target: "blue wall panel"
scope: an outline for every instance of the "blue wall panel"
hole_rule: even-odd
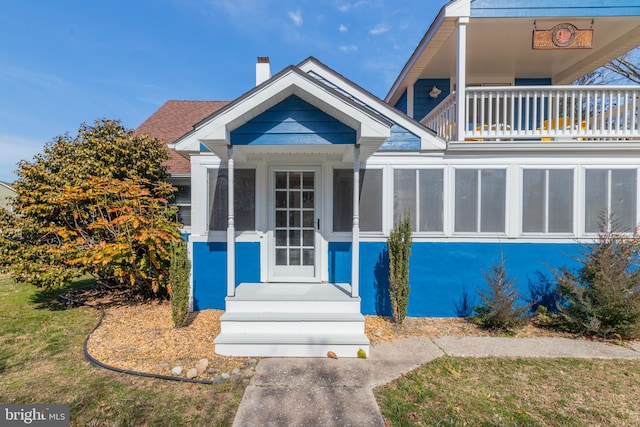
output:
[[[356,140],[356,131],[305,101],[296,96],[292,95],[231,132],[231,143],[235,145],[282,145],[305,144],[354,144]]]
[[[515,86],[535,86],[539,85],[550,86],[552,85],[552,79],[550,78],[515,78]]]
[[[260,283],[260,243],[256,242],[238,242],[236,245],[236,286],[242,283]]]
[[[413,118],[419,121],[423,118],[450,94],[450,79],[418,79],[414,85],[414,111]],[[433,87],[435,86],[442,91],[437,98],[432,98],[429,94]]]
[[[420,150],[421,146],[420,138],[416,135],[410,132],[404,128],[396,124],[392,124],[390,136],[380,148],[381,151],[406,150]]]
[[[407,105],[407,92],[406,89],[398,100],[395,105],[395,108],[403,112],[403,113],[408,114]]]
[[[640,6],[636,0],[568,0],[561,2],[554,0],[473,0],[471,4],[471,17],[478,17],[574,17],[623,16],[634,16],[640,14]]]
[[[489,243],[458,243],[429,242],[413,244],[410,265],[410,300],[408,310],[409,316],[446,317],[456,316],[455,303],[459,301],[464,287],[478,304],[477,290],[486,287],[483,273],[499,260],[503,252],[510,277],[515,278],[522,294],[527,297],[529,281],[535,281],[538,270],[549,275],[548,266],[556,268],[563,265],[575,267],[576,263],[572,258],[579,254],[581,246],[577,244]],[[193,243],[194,283],[194,310],[224,309],[226,290],[226,242]],[[361,242],[360,247],[360,290],[362,314],[376,314],[388,316],[392,313],[388,293],[389,261],[386,242]],[[329,242],[329,281],[335,283],[351,283],[351,242]],[[236,279],[237,284],[245,282],[259,283],[260,253],[259,243],[236,243],[238,264]]]
[[[193,288],[194,310],[215,309],[225,309],[225,302],[227,282],[227,247],[226,242],[194,242],[192,254],[193,258]],[[236,285],[244,282],[255,283],[260,281],[260,243],[248,242],[236,243]]]
[[[507,268],[511,277],[517,280],[517,285],[524,296],[528,296],[529,280],[535,281],[537,271],[549,274],[547,266],[558,267],[562,265],[575,266],[575,262],[571,257],[577,255],[581,246],[576,244],[481,243],[439,243],[413,243],[410,265],[410,300],[408,308],[408,316],[451,317],[456,315],[454,304],[459,300],[464,286],[468,292],[479,303],[476,290],[485,287],[483,270],[487,270],[500,259],[500,253],[504,253]],[[362,313],[390,315],[391,311],[388,295],[388,256],[385,242],[367,242],[360,245],[361,260],[360,267],[360,291],[362,302]]]
[[[330,283],[351,283],[351,242],[329,242],[328,247],[328,256],[329,278]]]
[[[227,270],[226,261],[227,257],[226,242],[194,242],[192,252],[193,274],[193,310],[214,309],[225,309],[226,284],[226,278]]]

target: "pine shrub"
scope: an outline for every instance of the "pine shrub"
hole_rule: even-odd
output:
[[[189,282],[191,268],[186,245],[183,240],[172,246],[171,259],[169,273],[169,288],[172,307],[172,319],[176,327],[181,327],[186,326],[189,307]]]
[[[603,215],[598,238],[594,244],[585,246],[578,260],[581,266],[575,273],[564,267],[554,272],[557,283],[557,291],[560,297],[559,310],[569,330],[577,333],[605,338],[640,338],[640,239],[637,228],[632,234],[620,232],[617,223],[607,215]]]
[[[489,271],[483,271],[488,289],[477,291],[482,303],[480,306],[475,307],[475,313],[471,316],[471,320],[475,323],[484,328],[505,331],[511,331],[525,325],[528,320],[525,315],[531,306],[521,303],[523,298],[518,291],[515,279],[510,278],[506,269],[504,256],[499,262],[491,266]]]
[[[409,297],[409,260],[411,252],[412,239],[411,232],[411,221],[409,213],[405,213],[405,215],[391,232],[387,242],[389,255],[389,291],[393,314],[394,322],[400,324],[406,319]]]

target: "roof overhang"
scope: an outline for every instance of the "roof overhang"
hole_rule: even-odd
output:
[[[360,145],[361,160],[364,160],[373,154],[389,137],[392,124],[389,120],[352,100],[295,67],[289,67],[284,70],[202,121],[195,126],[194,130],[176,141],[173,146],[177,152],[201,152],[201,144],[225,161],[228,157],[228,149],[231,145],[231,132],[290,96],[295,95],[337,120],[356,131],[355,143]],[[245,151],[249,153],[256,150],[284,150],[288,153],[308,154],[310,148],[303,145],[293,145],[279,146],[269,149],[235,145],[238,151]],[[320,150],[329,150],[348,159],[347,151],[353,153],[352,145],[328,145]]]
[[[572,0],[549,7],[542,7],[534,1],[526,2],[513,2],[456,0],[448,3],[440,11],[423,38],[405,65],[385,98],[386,102],[394,106],[409,85],[413,85],[419,78],[455,78],[457,59],[457,26],[460,18],[468,18],[466,45],[466,84],[508,84],[516,78],[550,78],[554,85],[569,84],[640,45],[640,6],[610,6],[603,2],[598,6],[584,6],[581,1]],[[534,29],[550,29],[561,23],[570,23],[581,29],[594,29],[593,47],[589,49],[565,49],[537,50],[532,48],[532,37]]]
[[[309,57],[297,66],[306,73],[312,73],[343,91],[351,95],[370,108],[393,121],[419,137],[422,151],[440,151],[446,149],[446,142],[437,136],[435,132],[427,128],[406,114],[391,106],[353,82],[347,79],[343,76],[313,57]]]

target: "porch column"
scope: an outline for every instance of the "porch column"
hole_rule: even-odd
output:
[[[359,297],[359,200],[360,162],[359,158],[360,154],[360,145],[355,143],[354,148],[353,184],[353,209],[352,232],[352,264],[351,287],[351,297]]]
[[[407,85],[407,115],[412,118],[414,118],[414,84]]]
[[[466,45],[467,33],[467,25],[469,22],[469,17],[459,17],[457,27],[457,56],[456,79],[456,100],[457,112],[456,116],[457,128],[457,141],[464,141],[466,129],[468,125],[465,113],[466,72],[467,44]]]
[[[227,164],[228,170],[228,206],[227,229],[227,296],[235,296],[235,236],[234,213],[234,157],[233,146],[229,145],[228,148],[228,160]]]

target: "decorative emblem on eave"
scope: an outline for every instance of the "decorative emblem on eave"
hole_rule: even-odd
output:
[[[535,28],[536,24],[534,21],[533,42],[533,49],[542,49],[546,50],[555,49],[591,49],[593,45],[593,34],[594,30],[592,28],[586,29],[578,29],[575,25],[568,23],[557,24],[553,28],[545,30],[539,30]]]

